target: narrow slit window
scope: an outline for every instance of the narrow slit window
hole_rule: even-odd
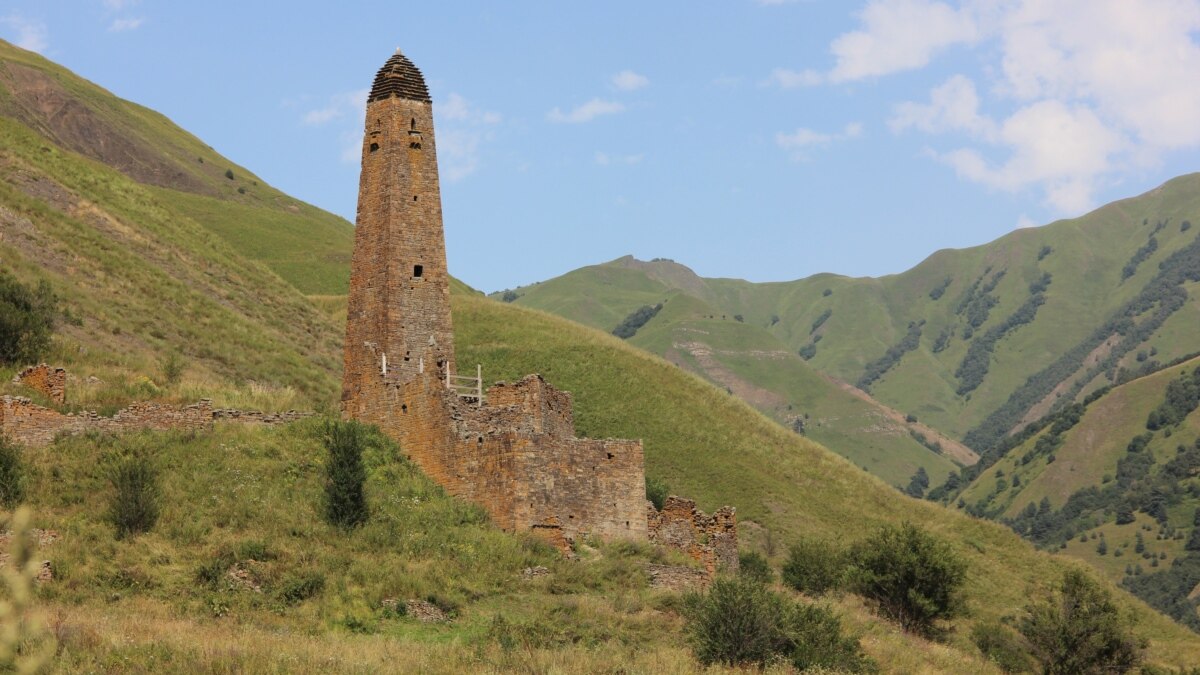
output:
[[[423,273],[423,265],[415,265],[413,272],[413,277],[418,278],[422,277]]]

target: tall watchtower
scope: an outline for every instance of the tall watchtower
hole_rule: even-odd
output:
[[[365,408],[383,379],[410,380],[422,370],[455,370],[447,269],[431,99],[422,74],[398,49],[377,73],[368,97],[349,299],[342,400],[345,414],[362,420],[372,417]]]

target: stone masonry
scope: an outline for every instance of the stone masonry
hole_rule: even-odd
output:
[[[702,566],[710,577],[719,569],[736,572],[739,566],[735,512],[732,507],[722,507],[709,516],[698,510],[694,501],[670,495],[665,502],[661,511],[656,510],[652,504],[647,503],[649,539],[653,543],[682,550]]]
[[[65,369],[60,367],[52,367],[43,363],[35,366],[27,367],[15,376],[11,382],[29,387],[45,395],[54,403],[60,405],[64,404],[66,400],[66,390],[67,374]]]
[[[502,530],[537,533],[565,553],[580,536],[645,540],[649,537],[641,441],[580,439],[575,436],[571,394],[556,389],[536,374],[514,383],[497,383],[482,394],[482,376],[460,377],[456,369],[431,98],[422,74],[399,50],[378,71],[368,97],[345,345],[342,405],[344,417],[378,425],[430,476],[450,493],[482,505]],[[733,511],[729,509],[721,522],[733,533]]]
[[[537,375],[491,387],[482,398],[464,395],[452,385],[456,376],[432,106],[422,74],[398,51],[378,72],[368,98],[345,351],[342,409],[346,417],[379,425],[427,473],[451,493],[482,505],[505,531],[533,531],[563,549],[580,535],[646,539],[643,452],[640,441],[578,439],[575,435],[570,394],[557,390]]]
[[[306,412],[267,413],[227,409],[213,409],[211,401],[202,400],[194,404],[181,406],[155,402],[137,402],[119,411],[111,417],[105,417],[89,411],[73,414],[64,414],[52,409],[37,405],[26,397],[0,396],[0,433],[15,442],[31,447],[49,446],[59,435],[71,435],[94,431],[104,433],[121,433],[139,430],[162,430],[209,431],[216,421],[269,426],[293,422],[313,414]]]

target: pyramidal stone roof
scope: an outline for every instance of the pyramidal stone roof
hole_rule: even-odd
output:
[[[397,49],[394,55],[388,59],[376,75],[368,99],[368,103],[386,99],[395,96],[405,99],[426,102],[432,102],[423,76],[417,67]]]

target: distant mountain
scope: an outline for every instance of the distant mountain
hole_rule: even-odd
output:
[[[977,456],[963,445],[871,398],[868,394],[811,367],[774,329],[771,319],[763,323],[717,308],[719,301],[709,280],[704,280],[682,265],[664,259],[646,263],[627,256],[611,263],[580,269],[553,280],[520,290],[516,303],[550,311],[609,332],[645,307],[646,324],[636,329],[626,323],[629,343],[660,355],[739,397],[796,432],[803,433],[898,487],[905,487],[920,467],[934,482],[942,482],[950,472],[974,462]]]
[[[822,274],[791,282],[753,283],[740,280],[700,278],[685,267],[668,260],[641,262],[628,257],[508,292],[508,299],[610,330],[640,306],[662,301],[672,291],[701,303],[694,312],[664,312],[644,329],[661,335],[675,330],[679,321],[699,314],[729,323],[738,317],[827,375],[869,391],[875,399],[946,432],[981,453],[1027,423],[1118,379],[1121,371],[1138,368],[1137,354],[1153,351],[1161,362],[1200,349],[1196,326],[1200,324],[1200,226],[1200,173],[1176,178],[1143,195],[1111,204],[1079,218],[1013,232],[993,242],[969,249],[939,251],[906,273],[875,279]],[[753,342],[747,330],[744,337],[729,337],[722,350]],[[788,393],[751,376],[748,381],[788,399]],[[645,346],[665,355],[667,341],[661,339]]]

